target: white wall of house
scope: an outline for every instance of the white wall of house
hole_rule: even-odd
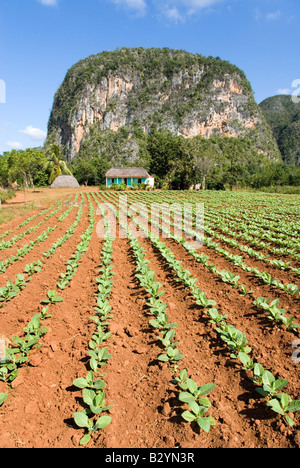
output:
[[[154,177],[149,177],[148,179],[147,177],[146,183],[148,186],[153,187],[154,187],[154,182],[155,184]]]

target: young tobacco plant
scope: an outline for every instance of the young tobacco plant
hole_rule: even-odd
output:
[[[112,356],[111,354],[107,353],[107,348],[105,347],[101,349],[93,349],[88,351],[88,355],[90,356],[90,365],[91,369],[95,372],[98,370],[98,366],[103,367],[106,363]]]
[[[206,399],[206,403],[200,404],[193,400],[190,400],[187,402],[191,410],[184,411],[182,414],[182,418],[188,422],[192,422],[195,421],[201,429],[208,433],[211,427],[216,424],[215,420],[209,415],[204,417],[204,415],[208,410],[211,405],[208,399]]]
[[[257,385],[256,390],[263,398],[272,398],[265,404],[275,412],[283,416],[289,426],[294,426],[295,423],[289,415],[290,412],[295,412],[300,410],[300,400],[293,400],[290,396],[285,393],[280,393],[281,391],[288,383],[288,379],[276,379],[274,375],[269,371],[264,369],[262,365],[258,363],[254,363],[250,357],[246,353],[239,353],[239,358],[243,364],[245,370],[252,371],[254,376],[250,379]]]
[[[178,327],[177,326],[177,324],[168,321],[168,315],[164,312],[160,312],[156,317],[155,319],[150,320],[150,322],[151,326],[160,330],[162,334],[167,333],[169,329]]]
[[[42,320],[52,316],[48,314],[48,308],[43,308],[41,313],[35,315],[24,329],[23,329],[25,333],[23,337],[15,336],[11,338],[12,347],[6,349],[6,354],[4,362],[0,362],[0,380],[1,380],[9,384],[17,377],[19,368],[24,364],[29,362],[29,354],[33,347],[39,345],[39,339],[49,330],[45,327],[42,327]]]
[[[283,394],[276,395],[276,397],[270,400],[267,404],[273,411],[283,416],[285,420],[290,427],[294,426],[295,424],[294,420],[290,417],[289,413],[293,413],[300,410],[300,400],[293,400],[288,394],[282,393]]]
[[[252,303],[256,306],[264,310],[268,313],[268,318],[276,323],[282,323],[286,326],[289,331],[294,331],[299,328],[299,324],[293,322],[294,316],[289,318],[285,315],[287,311],[283,308],[279,308],[279,299],[273,300],[270,304],[270,298],[259,297]]]
[[[47,298],[43,299],[41,302],[41,303],[46,304],[54,304],[58,302],[62,302],[63,300],[63,298],[62,297],[57,295],[57,291],[55,290],[49,290],[47,294]]]
[[[98,379],[94,380],[94,374],[92,370],[90,370],[85,378],[78,378],[73,381],[73,385],[77,387],[77,388],[84,389],[100,390],[104,388],[105,387],[105,383],[102,379]]]
[[[25,272],[28,276],[32,276],[34,273],[38,273],[43,267],[43,265],[41,261],[39,259],[37,262],[33,262],[28,265],[24,268],[24,274]]]
[[[280,391],[288,384],[288,380],[286,379],[276,379],[273,374],[269,371],[268,370],[264,370],[260,376],[261,380],[262,388],[260,387],[256,388],[257,392],[264,397],[274,396],[275,395]]]
[[[209,415],[205,415],[211,406],[211,402],[207,396],[215,387],[216,384],[210,383],[199,386],[197,384],[194,380],[188,377],[187,370],[185,368],[180,372],[179,377],[175,377],[172,382],[176,384],[183,390],[179,395],[179,401],[185,403],[189,406],[189,410],[184,411],[181,416],[185,421],[192,422],[196,422],[201,429],[208,433],[211,427],[216,424],[215,420]]]
[[[226,322],[226,320],[228,317],[228,315],[226,314],[224,315],[220,314],[216,308],[209,308],[207,311],[207,313],[211,319],[209,322],[213,324],[221,326],[225,326]]]
[[[0,308],[2,307],[4,303],[8,302],[14,298],[18,296],[19,292],[25,288],[28,281],[30,281],[30,278],[26,279],[23,275],[19,274],[16,277],[15,284],[14,282],[13,284],[11,280],[8,280],[6,286],[0,288]]]
[[[111,421],[111,416],[102,416],[95,421],[89,417],[89,413],[85,410],[80,412],[75,412],[73,415],[75,423],[78,427],[87,429],[88,432],[82,437],[80,441],[80,445],[85,445],[90,441],[92,433],[101,429],[103,429],[109,425]],[[97,404],[99,403],[94,402]]]
[[[238,354],[241,352],[248,354],[251,350],[251,347],[247,345],[248,341],[246,336],[244,333],[237,329],[232,325],[227,325],[227,324],[220,327],[216,327],[215,330],[219,333],[220,337],[227,345],[232,352],[229,356],[234,359],[238,358]]]
[[[184,355],[180,354],[178,349],[173,347],[174,346],[168,346],[166,349],[166,354],[161,354],[158,356],[158,360],[163,362],[167,362],[174,366],[175,370],[177,369],[178,365],[178,361],[184,358]]]

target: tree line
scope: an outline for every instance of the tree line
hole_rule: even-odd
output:
[[[272,162],[263,154],[259,153],[249,139],[214,136],[208,139],[199,136],[189,139],[174,135],[169,131],[158,131],[154,129],[149,135],[137,131],[132,133],[123,128],[118,132],[109,132],[106,138],[98,137],[92,143],[88,142],[68,165],[66,162],[63,149],[57,145],[52,145],[47,148],[19,150],[13,150],[0,156],[0,187],[22,186],[23,188],[49,186],[60,173],[73,174],[80,184],[92,186],[105,186],[105,175],[108,169],[115,166],[143,166],[155,179],[157,188],[177,190],[184,190],[197,185],[204,189],[214,189],[219,190],[239,188],[250,188],[257,189],[274,186],[300,186],[300,168],[279,162]]]
[[[253,142],[248,138],[232,138],[215,135],[208,139],[198,136],[188,139],[181,136],[175,136],[168,130],[163,131],[154,129],[147,135],[138,128],[132,131],[124,127],[117,132],[109,131],[94,133],[83,143],[79,152],[73,160],[71,166],[74,175],[80,183],[87,182],[88,185],[105,185],[105,174],[109,168],[123,166],[142,166],[156,179],[156,187],[177,190],[183,190],[200,184],[202,189],[218,189],[249,188],[258,189],[271,186],[300,186],[300,168],[280,162],[273,162],[265,155],[257,151]]]

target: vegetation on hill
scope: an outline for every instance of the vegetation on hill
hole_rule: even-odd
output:
[[[51,116],[49,122],[49,134],[57,123],[67,121],[69,116],[77,107],[81,94],[85,89],[87,85],[91,86],[99,84],[103,78],[106,78],[112,74],[122,73],[122,75],[135,76],[140,80],[141,84],[137,93],[132,93],[129,105],[133,109],[149,102],[155,93],[164,92],[171,86],[172,77],[177,73],[190,73],[197,68],[203,71],[200,83],[188,93],[189,106],[193,106],[193,100],[200,101],[207,92],[209,86],[215,79],[223,78],[225,74],[238,75],[241,80],[241,85],[245,94],[252,97],[252,89],[244,73],[236,66],[219,58],[207,57],[197,54],[192,54],[182,50],[173,50],[166,48],[151,48],[147,49],[140,47],[135,49],[123,48],[113,51],[105,51],[99,54],[92,55],[78,62],[69,69],[63,82],[56,94]],[[179,108],[174,108],[173,113],[180,112]]]
[[[271,97],[263,101],[260,106],[272,130],[282,156],[283,162],[290,164],[300,166],[300,103],[295,103],[290,95],[279,95],[277,96]]]

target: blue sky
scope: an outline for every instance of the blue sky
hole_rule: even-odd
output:
[[[218,56],[240,67],[246,74],[253,88],[257,103],[268,97],[278,94],[300,93],[300,68],[299,61],[300,17],[299,0],[1,0],[0,11],[0,154],[13,148],[39,147],[44,142],[50,113],[55,92],[63,80],[68,69],[79,60],[105,50],[114,50],[118,47],[164,47],[180,49],[206,56]]]

